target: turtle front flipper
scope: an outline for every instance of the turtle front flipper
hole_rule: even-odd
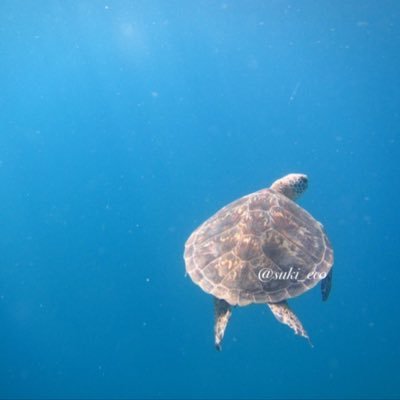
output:
[[[232,313],[232,309],[230,305],[225,300],[219,299],[214,297],[214,301],[215,323],[214,327],[215,341],[216,350],[221,351],[221,344],[224,334],[226,328]]]
[[[325,301],[328,299],[332,286],[332,267],[328,274],[321,282],[321,286],[322,300]]]
[[[302,325],[302,324],[295,314],[291,309],[286,301],[284,301],[277,303],[267,303],[267,304],[278,321],[282,323],[287,325],[294,330],[295,334],[302,336],[307,339],[311,346],[313,346],[306,331]]]

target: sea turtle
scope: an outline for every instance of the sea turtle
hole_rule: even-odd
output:
[[[300,295],[321,281],[322,299],[327,299],[331,289],[333,257],[333,250],[322,225],[293,201],[307,189],[309,179],[303,174],[290,174],[272,183],[270,187],[245,196],[225,206],[194,231],[186,242],[184,256],[187,272],[193,281],[206,292],[214,296],[215,321],[214,325],[215,343],[217,349],[221,350],[221,342],[232,311],[232,306],[243,306],[255,303],[267,304],[277,319],[292,328],[295,333],[309,339],[308,334],[285,300]]]

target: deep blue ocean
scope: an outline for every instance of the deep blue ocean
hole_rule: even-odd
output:
[[[136,398],[250,399],[273,398],[400,398],[400,210],[400,2],[396,0],[253,0],[245,1],[123,0],[41,1],[1,0],[0,11],[0,397],[37,399]],[[241,196],[269,186],[273,181],[291,172],[306,173],[310,187],[298,203],[324,224],[335,251],[333,290],[324,304],[318,287],[289,302],[310,335],[314,348],[276,320],[265,304],[235,308],[220,353],[214,347],[212,298],[185,276],[184,245],[191,232],[220,208]]]

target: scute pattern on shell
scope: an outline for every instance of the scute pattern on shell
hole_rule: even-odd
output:
[[[252,303],[278,302],[301,294],[317,284],[321,273],[328,273],[333,263],[333,251],[321,224],[306,211],[288,198],[270,189],[264,189],[246,196],[224,207],[195,230],[186,242],[184,255],[187,273],[206,292],[225,300],[232,305],[246,305]],[[267,268],[279,274],[292,270],[299,272],[295,279],[273,279],[266,281],[259,279],[260,270]],[[310,279],[306,276],[310,273],[318,273]]]

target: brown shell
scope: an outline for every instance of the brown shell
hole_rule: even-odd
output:
[[[333,251],[322,225],[307,212],[287,197],[271,189],[265,189],[239,199],[223,208],[194,231],[186,242],[184,255],[187,272],[193,281],[206,292],[226,301],[232,305],[246,305],[252,303],[273,303],[297,296],[312,288],[329,272],[333,262]]]

